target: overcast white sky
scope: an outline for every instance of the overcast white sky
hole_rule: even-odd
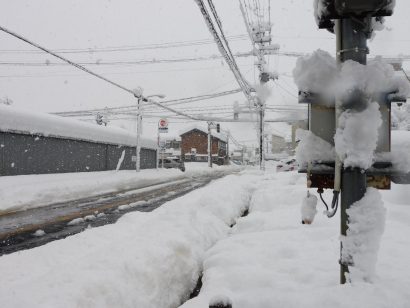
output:
[[[75,49],[134,46],[197,40],[213,39],[194,0],[67,0],[63,1],[47,0],[38,1],[28,0],[3,1],[0,13],[0,24],[50,49]],[[129,105],[135,103],[135,99],[129,94],[71,67],[65,66],[43,66],[37,67],[0,65],[0,97],[7,96],[13,100],[15,106],[45,112],[72,110]],[[170,99],[212,93],[237,88],[233,75],[222,60],[166,64],[126,65],[90,65],[89,68],[129,88],[143,87],[145,95],[163,93]],[[334,36],[326,31],[317,29],[313,16],[312,0],[272,0],[273,41],[281,45],[281,51],[309,52],[321,48],[334,54]],[[103,62],[166,59],[220,55],[214,43],[183,47],[132,51],[74,54],[63,54],[76,62]],[[395,14],[386,21],[388,29],[378,34],[369,45],[372,55],[378,54],[390,56],[410,53],[410,39],[406,36],[410,25],[407,15],[410,4],[403,0],[398,0]],[[272,86],[273,94],[267,103],[273,105],[296,104],[296,88],[290,76],[296,59],[274,55],[270,59],[270,68],[281,73],[279,86]],[[34,50],[30,46],[6,34],[0,32],[0,62],[60,62],[43,53],[11,53],[6,50]],[[246,35],[246,29],[236,0],[214,0],[227,36]],[[193,104],[189,107],[204,106],[230,106],[236,100],[245,101],[241,93],[223,98]],[[241,70],[251,83],[257,82],[257,74],[253,65],[254,59],[250,58],[237,59]],[[256,138],[251,125],[233,124],[224,126],[240,133],[235,136],[241,140]],[[251,50],[250,40],[245,37],[240,40],[233,40],[230,45],[234,53]],[[156,120],[146,119],[144,123],[145,135],[154,135]],[[170,121],[170,130],[175,133],[184,124]]]

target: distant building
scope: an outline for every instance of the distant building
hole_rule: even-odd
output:
[[[181,131],[181,158],[187,161],[208,162],[208,134],[206,130],[199,127],[195,127]],[[212,133],[211,141],[211,145],[212,161],[218,164],[222,164],[226,163],[228,159],[227,144],[227,137],[220,133]]]
[[[181,140],[178,136],[177,138],[167,139],[165,141],[165,147],[162,151],[162,153],[161,155],[165,158],[171,157],[180,159],[181,157]]]
[[[285,152],[288,150],[288,145],[284,137],[280,136],[281,135],[272,134],[271,138],[271,142],[272,146],[271,149],[272,154],[276,154],[280,153]]]

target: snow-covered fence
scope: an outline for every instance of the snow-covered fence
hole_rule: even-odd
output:
[[[122,158],[120,169],[125,170],[135,169],[135,162],[132,162],[132,158],[135,154],[136,135],[119,128],[99,126],[79,121],[46,114],[36,113],[18,109],[8,106],[0,106],[0,175],[14,175],[75,172],[114,170],[118,167],[118,161]],[[156,146],[155,141],[143,140],[141,152],[141,169],[156,168]]]

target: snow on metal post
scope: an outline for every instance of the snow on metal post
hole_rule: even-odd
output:
[[[141,139],[142,118],[141,111],[141,99],[139,96],[137,103],[137,133],[136,152],[136,172],[139,172],[140,170],[140,159],[141,143],[140,145]]]
[[[360,20],[349,18],[337,20],[336,33],[336,40],[340,42],[341,46],[337,53],[341,63],[351,59],[366,66],[368,49],[367,46],[367,36],[365,27],[363,25],[364,20]],[[348,227],[348,218],[347,211],[353,203],[362,199],[366,191],[367,185],[365,169],[357,167],[351,167],[342,169],[341,211],[341,232],[342,236],[346,236]],[[341,285],[346,283],[346,275],[349,271],[349,267],[353,260],[346,260],[346,258],[342,258],[342,253],[343,247],[341,243],[340,278]],[[363,96],[352,98],[349,109],[356,110],[365,104],[362,100]]]

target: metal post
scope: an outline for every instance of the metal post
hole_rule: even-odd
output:
[[[366,64],[367,51],[367,36],[364,27],[365,21],[348,18],[346,19],[336,20],[337,24],[335,28],[336,32],[337,50],[338,59],[342,63],[348,60],[353,60],[362,64]],[[363,198],[366,191],[366,173],[361,168],[355,167],[342,170],[341,212],[341,235],[346,236],[348,225],[348,218],[347,211],[353,203]],[[341,242],[340,277],[340,284],[346,283],[346,275],[349,271],[349,265],[352,265],[354,261],[351,257],[347,256],[342,257],[343,246]],[[361,97],[355,96],[343,109],[358,110],[364,103]]]
[[[226,149],[228,161],[227,163],[229,163],[230,159],[229,148],[230,132],[228,129],[227,134],[227,142]]]
[[[140,143],[141,135],[142,122],[141,107],[141,98],[138,98],[137,105],[137,131],[136,158],[136,172],[139,172],[140,170],[140,155],[141,147]]]
[[[160,155],[159,157],[160,145],[160,137],[159,128],[157,128],[158,132],[157,133],[157,144],[156,159],[156,169],[160,168],[159,167],[159,159]]]
[[[208,146],[207,150],[208,158],[208,167],[212,168],[212,147],[211,143],[212,139],[211,132],[211,122],[207,122],[208,124]]]

